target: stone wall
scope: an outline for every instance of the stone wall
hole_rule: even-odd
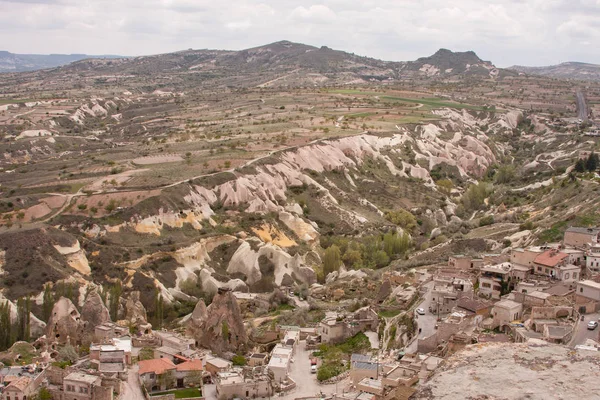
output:
[[[438,342],[438,334],[437,332],[432,335],[428,337],[416,339],[418,340],[417,345],[417,351],[420,353],[429,353],[434,351],[437,350]]]
[[[553,319],[565,317],[571,317],[574,315],[574,311],[573,307],[563,306],[557,306],[553,307],[533,307],[531,313],[531,319]]]

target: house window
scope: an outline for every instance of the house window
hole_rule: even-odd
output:
[[[573,279],[577,279],[577,272],[573,272],[573,276],[572,277]]]
[[[542,268],[538,266],[537,269],[538,271],[542,271]]]
[[[565,273],[564,278],[565,279],[569,279],[569,275],[571,275],[569,273]]]

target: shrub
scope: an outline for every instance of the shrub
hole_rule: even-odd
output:
[[[490,215],[491,216],[486,216],[481,218],[479,221],[479,226],[481,227],[493,224],[494,222],[494,217]]]

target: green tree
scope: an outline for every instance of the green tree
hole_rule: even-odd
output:
[[[470,185],[466,192],[462,195],[461,202],[465,210],[470,211],[475,211],[481,209],[485,203],[485,199],[493,192],[491,186],[483,182],[479,182],[481,183],[474,185]]]
[[[242,355],[238,355],[240,354],[236,355],[232,358],[232,362],[234,366],[245,366],[247,362],[246,358]]]
[[[592,151],[588,157],[585,164],[586,169],[591,172],[595,171],[598,167],[599,159],[598,155],[596,154]]]
[[[52,400],[52,395],[48,389],[44,387],[41,387],[39,391],[37,396],[38,400]]]
[[[10,306],[8,300],[0,304],[0,351],[8,349],[12,343],[12,325],[10,313]]]
[[[586,163],[584,160],[580,159],[578,159],[576,163],[574,168],[576,172],[581,173],[585,172],[586,168]]]
[[[338,270],[341,264],[341,253],[340,248],[336,245],[332,245],[326,249],[323,258],[323,270],[325,277],[330,273]]]
[[[495,183],[500,184],[507,184],[513,181],[515,177],[515,170],[514,166],[510,165],[502,165],[497,171],[494,177],[494,179]]]
[[[226,321],[223,321],[221,330],[222,332],[222,336],[226,341],[230,341],[229,340],[230,333],[228,325]]]
[[[58,357],[59,361],[74,363],[78,360],[79,356],[75,348],[71,345],[68,344],[61,348],[58,353]]]
[[[397,210],[392,210],[385,213],[385,218],[392,223],[401,227],[406,230],[411,231],[416,227],[417,223],[416,219],[413,214],[403,209],[399,209]]]
[[[118,314],[120,299],[122,292],[122,286],[120,281],[117,281],[115,285],[112,286],[110,290],[109,301],[109,312],[112,320],[114,321],[118,320]]]
[[[44,288],[43,301],[42,310],[44,322],[48,322],[49,318],[50,318],[55,301],[53,293],[51,287],[48,283]]]
[[[23,298],[19,298],[17,301],[17,335],[16,339],[18,340],[29,341],[30,337],[30,325],[31,305],[31,301],[29,297]]]

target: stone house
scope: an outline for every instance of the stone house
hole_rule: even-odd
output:
[[[577,282],[577,287],[575,293],[575,303],[578,308],[579,312],[586,313],[595,312],[600,310],[600,283],[590,280],[586,280]]]
[[[23,376],[11,382],[2,390],[0,399],[5,400],[25,400],[32,397],[37,392],[38,388],[35,384],[33,379],[27,376]]]
[[[510,300],[502,300],[494,305],[491,312],[493,320],[493,327],[501,327],[510,323],[513,321],[521,319],[523,314],[523,304]]]
[[[229,361],[218,357],[208,356],[204,360],[205,370],[213,376],[216,376],[220,372],[225,372],[230,370],[233,364]]]
[[[559,271],[559,267],[567,265],[568,254],[561,252],[556,249],[550,249],[545,251],[536,257],[534,261],[534,272],[536,275],[540,275],[552,278],[558,279]]]
[[[259,366],[263,366],[267,364],[268,362],[268,354],[264,353],[252,353],[248,360],[248,366],[254,367]]]
[[[580,248],[584,248],[590,245],[598,244],[600,235],[600,228],[570,227],[565,231],[565,232],[563,242],[565,246],[570,246]]]
[[[106,387],[102,386],[102,378],[99,376],[91,375],[79,372],[72,372],[65,377],[63,381],[63,400],[113,400],[113,390],[112,386]]]
[[[449,257],[448,262],[448,267],[453,269],[466,270],[473,270],[478,269],[484,265],[484,260],[479,258],[474,258],[469,256],[461,255],[454,255]]]
[[[248,375],[241,371],[236,370],[228,372],[219,372],[216,376],[216,392],[217,398],[232,399],[250,399],[260,397],[264,398],[272,396],[274,392],[272,387],[271,380],[266,374],[258,373],[253,373]]]
[[[139,369],[138,374],[142,383],[148,391],[161,391],[166,390],[175,386],[175,376],[176,366],[172,361],[166,358],[158,358],[160,359],[144,360],[139,362]]]
[[[481,268],[481,273],[479,277],[479,293],[487,297],[499,300],[504,291],[503,285],[508,285],[511,277],[512,265],[509,263],[496,264],[498,265],[485,266]]]

